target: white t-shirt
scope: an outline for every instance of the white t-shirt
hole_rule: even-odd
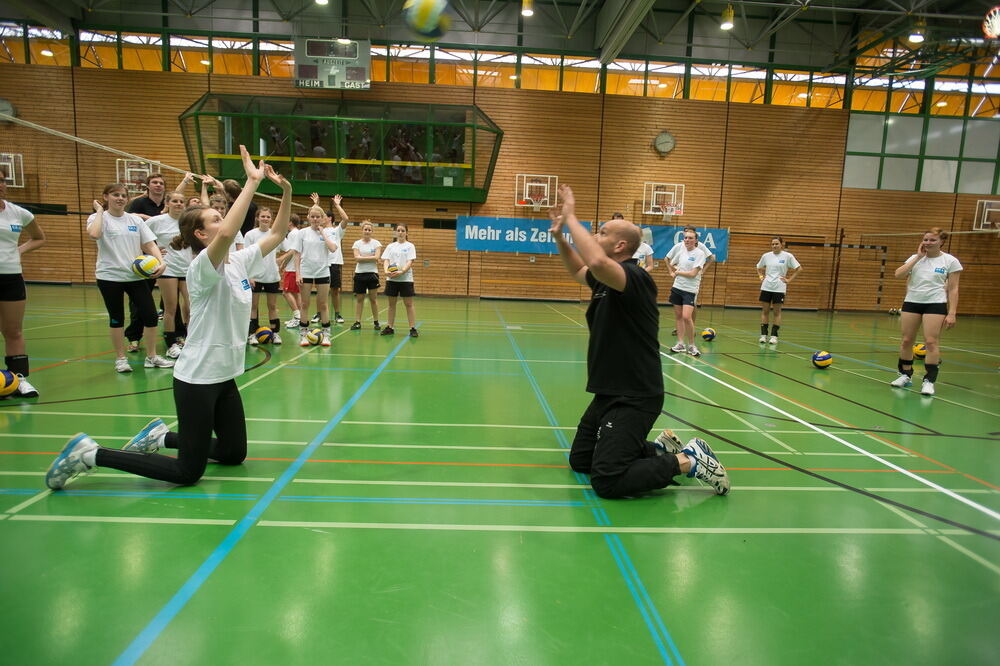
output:
[[[97,260],[95,274],[97,279],[119,282],[130,282],[144,279],[133,272],[131,267],[134,259],[143,253],[141,245],[157,239],[155,235],[138,215],[125,213],[120,217],[114,217],[107,211],[103,211],[102,235],[97,239]],[[88,229],[97,219],[97,212],[88,217]]]
[[[191,306],[191,315],[185,347],[174,368],[174,378],[193,384],[213,384],[223,382],[243,374],[245,365],[245,351],[252,296],[249,275],[253,271],[259,270],[262,259],[259,246],[254,245],[228,255],[228,260],[216,267],[212,265],[207,251],[200,252],[192,261],[187,273],[187,283]]]
[[[679,271],[689,271],[697,267],[703,267],[707,260],[707,254],[698,246],[689,252],[682,244],[672,248],[666,259]],[[685,277],[677,275],[674,280],[672,287],[684,291],[697,294],[700,288],[700,283],[705,271],[700,271],[696,277]]]
[[[355,268],[355,274],[366,273],[378,273],[378,268],[377,263],[374,259],[377,253],[378,249],[382,247],[381,243],[376,239],[372,238],[370,241],[366,242],[362,239],[356,240],[351,248],[358,250],[360,256],[364,258],[370,257],[372,260],[361,259],[357,261]]]
[[[330,253],[325,239],[328,238],[335,241],[333,228],[325,228],[315,229],[308,227],[300,230],[290,247],[301,254],[301,278],[316,278],[329,277]]]
[[[229,250],[230,255],[238,250],[238,246],[246,247],[246,243],[245,238],[241,231],[238,230],[232,244],[230,245]]]
[[[330,253],[330,265],[343,265],[344,261],[343,257],[342,246],[343,239],[346,233],[346,230],[343,224],[342,224],[331,227],[331,229],[334,233],[334,240],[337,245],[337,251]]]
[[[946,283],[949,275],[964,270],[961,264],[953,255],[943,252],[938,256],[933,258],[925,256],[917,261],[910,272],[904,301],[916,303],[947,303]],[[906,262],[913,260],[918,255],[911,255]]]
[[[18,274],[22,273],[18,243],[20,234],[23,228],[34,221],[34,215],[27,210],[8,201],[4,201],[6,207],[0,213],[0,274]]]
[[[677,253],[684,251],[684,246],[683,242],[678,242],[671,248],[666,257],[668,262],[675,257]],[[713,258],[714,254],[709,249],[703,242],[699,241],[696,247],[701,250],[707,258]]]
[[[789,269],[798,269],[800,265],[793,255],[783,249],[778,255],[771,251],[763,254],[756,266],[765,269],[765,277],[761,286],[762,291],[781,293],[786,293],[788,284],[779,279],[786,276]]]
[[[168,247],[173,238],[179,234],[179,220],[174,219],[168,214],[157,215],[146,220],[146,224],[156,236],[156,243],[161,250]]]
[[[402,243],[393,242],[388,245],[383,252],[382,259],[389,259],[391,264],[401,267],[408,261],[412,262],[417,258],[415,247],[409,240]],[[395,277],[388,278],[389,281],[396,282],[414,282],[412,265],[407,271]]]
[[[280,281],[280,276],[277,261],[277,254],[284,251],[284,240],[271,253],[263,257],[263,261],[260,270],[250,275],[251,279],[264,283],[275,283]],[[256,227],[247,232],[245,236],[246,246],[254,245],[268,233]]]
[[[179,278],[186,277],[187,270],[193,258],[193,252],[190,247],[186,247],[180,250],[176,250],[168,246],[164,256],[165,268],[163,275],[165,277]]]
[[[633,259],[638,260],[638,265],[641,267],[645,267],[646,263],[646,258],[653,254],[653,249],[649,244],[642,242],[633,256]]]

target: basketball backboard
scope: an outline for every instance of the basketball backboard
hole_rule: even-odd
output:
[[[681,184],[646,182],[644,186],[643,205],[643,215],[660,215],[665,222],[671,215],[684,215],[684,204],[685,186]]]
[[[7,186],[10,188],[24,188],[23,158],[21,154],[11,153],[0,153],[0,167],[6,174]]]
[[[131,194],[137,194],[146,192],[146,180],[152,172],[152,164],[145,161],[121,158],[116,159],[116,169],[117,181],[126,185],[127,191]]]
[[[552,208],[558,203],[558,177],[553,175],[523,174],[516,174],[514,203],[516,207],[525,208],[531,208],[534,212],[538,212],[543,208]]]
[[[976,213],[973,222],[973,230],[1000,230],[1000,200],[979,200],[977,203]]]

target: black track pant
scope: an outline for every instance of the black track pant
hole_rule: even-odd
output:
[[[656,448],[646,438],[662,408],[663,396],[651,398],[631,398],[619,396],[596,395],[580,420],[572,446],[569,459],[571,468],[577,472],[590,474],[592,487],[599,496],[605,498],[619,498],[638,495],[675,484],[671,479],[681,473],[676,455],[656,456]]]
[[[179,450],[176,458],[155,454],[144,454],[101,448],[97,451],[96,466],[117,469],[150,478],[182,485],[194,484],[202,477],[209,459],[225,465],[240,465],[247,455],[247,439],[243,405],[235,380],[206,385],[190,384],[175,378],[173,389],[178,421],[178,432],[166,434],[165,447]]]
[[[157,323],[157,314],[151,293],[146,285],[147,281],[116,282],[98,279],[97,284],[109,315],[109,328],[124,328],[124,296],[128,295],[130,303],[134,303],[138,320],[138,332],[135,338],[128,337],[129,333],[126,328],[126,337],[131,340],[138,340],[142,338],[143,327],[155,327]]]
[[[144,323],[142,314],[144,305],[141,305],[131,293],[129,295],[129,322],[125,329],[124,333],[127,340],[134,341],[142,340]],[[142,284],[148,288],[150,295],[156,282],[155,280],[141,280]],[[153,304],[153,312],[155,318],[156,316],[156,309],[155,304],[150,298],[150,303]],[[153,324],[145,324],[145,326],[157,326],[156,320]]]

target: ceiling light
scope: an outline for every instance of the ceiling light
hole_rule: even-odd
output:
[[[351,44],[351,40],[347,38],[339,38],[336,40],[338,44],[344,45],[348,45]]]
[[[529,17],[533,16],[534,13],[533,8],[533,0],[522,0],[521,5],[522,3],[521,14],[522,16]]]
[[[47,49],[42,49],[40,52],[41,56],[52,57],[54,54],[51,50]]]
[[[206,59],[199,60],[202,65],[208,66],[212,63],[210,61]]]
[[[659,83],[657,87],[660,88],[666,88],[668,84],[664,83]]]
[[[734,16],[735,14],[733,5],[729,4],[723,11],[721,15],[722,22],[719,27],[723,30],[731,30],[734,26]]]
[[[948,106],[948,102],[943,100],[936,102],[936,107],[944,107]]]
[[[798,98],[803,99],[807,98],[810,95],[806,92],[802,92],[797,94]]]
[[[919,17],[914,23],[908,38],[909,42],[916,44],[924,43],[926,32],[926,21]]]
[[[315,0],[316,5],[325,6],[327,5],[329,0]]]
[[[510,80],[516,80],[518,77],[518,75],[514,74],[509,75],[509,77]]]

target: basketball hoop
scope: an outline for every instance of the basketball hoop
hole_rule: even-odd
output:
[[[984,34],[987,38],[994,39],[1000,37],[1000,6],[995,6],[986,13],[982,26]]]
[[[672,215],[672,207],[666,205],[662,205],[657,207],[658,208],[662,217],[662,222],[668,222]]]
[[[545,197],[530,197],[528,201],[532,208],[533,212],[540,212],[542,206],[545,201]]]

